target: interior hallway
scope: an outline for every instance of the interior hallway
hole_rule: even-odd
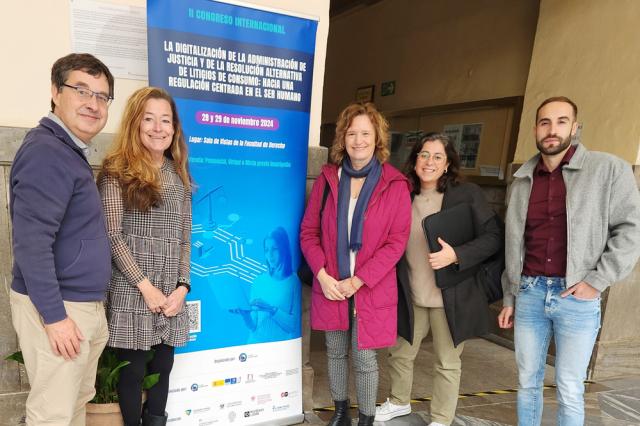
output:
[[[463,354],[463,368],[460,394],[474,394],[459,399],[456,419],[452,425],[513,425],[517,424],[516,411],[516,394],[512,391],[517,385],[517,375],[513,351],[483,339],[474,339],[467,342]],[[620,426],[625,425],[640,425],[640,377],[629,377],[621,379],[608,380],[586,385],[586,425]],[[328,389],[324,348],[324,336],[320,333],[312,332],[311,361],[315,372],[314,403],[316,408],[333,407]],[[417,398],[428,398],[431,394],[433,354],[431,341],[428,337],[423,343],[416,364],[412,397]],[[429,402],[412,402],[412,414],[377,425],[428,425],[429,419]],[[554,425],[557,405],[555,401],[555,391],[551,386],[543,392],[545,399],[543,425]],[[389,392],[389,380],[386,368],[386,351],[379,351],[380,382],[377,402],[383,402]],[[306,415],[306,424],[325,425],[332,415],[330,411],[317,410]],[[547,366],[544,385],[553,385],[553,367]],[[351,400],[355,403],[355,391],[351,385]],[[497,394],[481,394],[497,390]],[[357,410],[353,409],[352,416],[357,416]]]

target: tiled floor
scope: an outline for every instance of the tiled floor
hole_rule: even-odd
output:
[[[475,339],[467,342],[463,354],[463,369],[460,393],[473,394],[459,399],[457,414],[452,425],[513,425],[517,423],[516,412],[516,394],[510,391],[517,386],[517,372],[512,351],[482,339]],[[609,380],[587,385],[585,398],[586,404],[586,425],[620,426],[625,425],[640,425],[640,377]],[[315,333],[312,338],[311,362],[315,370],[314,401],[317,411],[307,414],[306,424],[325,425],[333,413],[321,410],[332,405],[327,383],[323,336]],[[425,341],[416,362],[412,397],[417,398],[427,398],[431,396],[432,356],[431,341]],[[391,426],[408,425],[428,425],[429,419],[429,402],[414,402],[412,406],[413,414],[377,424]],[[543,425],[554,425],[557,407],[554,388],[544,390],[544,404]],[[389,391],[389,380],[386,368],[386,351],[380,351],[378,357],[380,371],[379,402],[384,401]],[[544,384],[553,385],[553,367],[547,366]],[[499,394],[481,394],[489,391],[506,391]],[[351,385],[351,399],[355,402],[355,393]],[[353,409],[352,414],[357,417],[357,410]]]

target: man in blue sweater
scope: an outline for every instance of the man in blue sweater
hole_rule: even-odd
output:
[[[103,302],[111,271],[110,250],[100,198],[86,155],[90,141],[106,124],[109,106],[113,98],[114,80],[109,70],[101,61],[89,54],[71,54],[56,61],[51,72],[52,112],[27,134],[15,157],[10,177],[10,211],[13,229],[13,278],[10,297],[13,324],[19,339],[31,388],[26,405],[26,425],[55,425],[64,426],[85,424],[85,405],[93,396],[97,362],[108,338]]]

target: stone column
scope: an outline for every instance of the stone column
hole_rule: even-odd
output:
[[[592,357],[589,370],[589,375],[592,380],[599,380],[607,378],[640,375],[640,321],[637,314],[640,303],[640,263],[638,263],[629,277],[622,281],[613,285],[602,297],[602,323],[601,328]],[[640,166],[634,166],[634,173],[640,188]]]
[[[313,397],[314,377],[314,370],[310,363],[310,340],[311,334],[309,313],[311,293],[311,288],[303,284],[302,294],[303,298],[302,323],[302,372],[303,406],[304,411],[311,411],[314,407]],[[313,146],[309,148],[307,172],[307,197],[315,180],[320,173],[321,167],[327,162],[328,150],[324,147],[317,147]]]

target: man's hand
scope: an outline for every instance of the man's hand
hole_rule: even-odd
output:
[[[596,289],[587,283],[582,281],[567,289],[561,293],[561,297],[566,298],[569,294],[573,294],[574,298],[585,300],[591,300],[595,299],[600,296],[600,291]]]
[[[317,273],[317,278],[321,286],[321,288],[325,297],[330,300],[344,300],[345,298],[338,289],[338,281],[332,277],[323,268]]]
[[[457,256],[453,248],[441,238],[439,236],[438,242],[443,248],[439,251],[428,255],[428,260],[433,270],[438,270],[442,268],[446,267],[458,261]]]
[[[512,328],[514,324],[513,318],[514,314],[514,307],[503,307],[503,308],[498,317],[498,323],[499,327],[505,329]]]
[[[62,357],[66,360],[75,359],[80,352],[80,342],[84,340],[84,336],[76,324],[71,318],[68,317],[58,322],[44,325],[47,334],[51,348],[54,354]]]
[[[166,303],[166,296],[157,288],[145,277],[144,280],[137,284],[137,286],[142,294],[145,302],[150,311],[156,313],[162,313],[162,308]]]
[[[188,291],[186,287],[182,286],[179,286],[167,297],[165,302],[162,306],[162,310],[163,314],[167,317],[172,317],[176,315],[181,311],[186,295]]]

